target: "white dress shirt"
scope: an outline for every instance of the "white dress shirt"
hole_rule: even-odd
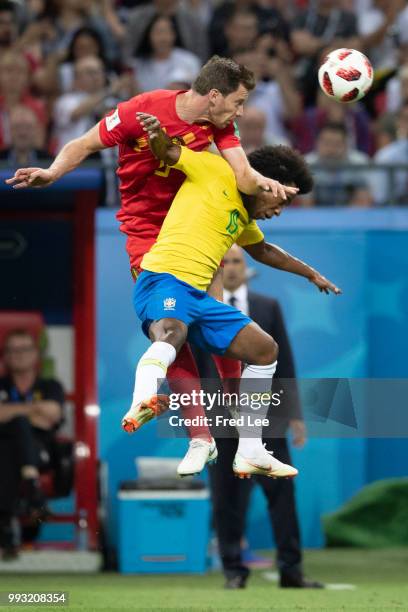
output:
[[[247,285],[248,284],[244,283],[233,292],[231,292],[225,289],[223,291],[223,302],[231,305],[231,297],[235,298],[234,307],[242,312],[247,315],[249,315],[248,289]]]

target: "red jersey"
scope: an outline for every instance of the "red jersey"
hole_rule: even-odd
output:
[[[232,123],[222,131],[210,123],[202,124],[190,124],[180,119],[176,112],[176,97],[183,91],[157,90],[139,95],[121,104],[99,123],[99,132],[102,143],[106,146],[119,145],[119,165],[117,173],[120,180],[121,206],[116,218],[121,222],[120,230],[128,235],[126,248],[130,258],[131,267],[138,269],[143,256],[155,242],[173,199],[186,176],[180,171],[165,165],[154,157],[149,147],[148,138],[136,116],[136,112],[145,112],[156,116],[169,136],[180,138],[182,142],[192,150],[201,151],[207,149],[213,140],[219,150],[240,146],[240,142]]]

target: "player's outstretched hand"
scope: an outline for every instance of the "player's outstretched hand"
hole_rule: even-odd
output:
[[[51,185],[55,179],[53,174],[50,170],[39,168],[23,168],[17,170],[13,176],[5,181],[7,185],[12,185],[14,189],[17,189],[31,187],[45,187]]]
[[[314,284],[315,284],[320,291],[328,294],[331,292],[337,295],[342,293],[342,291],[330,281],[316,271],[313,276],[308,280]]]
[[[157,117],[146,113],[140,112],[136,113],[138,119],[143,127],[143,128],[148,134],[150,139],[153,139],[157,137],[161,128],[161,124]]]

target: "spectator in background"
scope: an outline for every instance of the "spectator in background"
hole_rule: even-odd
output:
[[[3,347],[4,362],[8,374],[0,380],[0,546],[3,550],[3,559],[16,557],[17,549],[12,526],[13,518],[18,515],[21,496],[21,488],[28,504],[26,510],[33,520],[42,518],[45,511],[45,502],[39,484],[39,470],[52,464],[55,440],[55,433],[62,421],[63,414],[64,392],[61,386],[56,380],[44,379],[39,376],[39,351],[36,341],[27,330],[14,330],[8,334]]]
[[[374,157],[374,164],[382,164],[390,167],[389,171],[385,170],[379,170],[374,173],[373,182],[373,192],[376,205],[399,204],[408,205],[408,174],[406,170],[402,169],[395,169],[395,166],[401,164],[408,164],[408,100],[400,109],[396,122],[396,139],[392,142],[379,150]]]
[[[180,4],[184,8],[193,14],[202,25],[203,28],[207,28],[213,13],[214,5],[213,0],[181,0]]]
[[[408,99],[408,62],[399,68],[397,75],[388,81],[386,88],[386,111],[392,113],[398,112],[401,107]]]
[[[224,33],[225,45],[220,54],[225,57],[231,57],[236,53],[243,50],[248,50],[254,47],[257,38],[259,33],[259,25],[258,18],[255,11],[249,10],[237,10],[232,13],[226,21],[224,27]]]
[[[188,69],[180,68],[176,68],[167,75],[167,80],[165,84],[164,89],[171,90],[189,90],[194,80],[191,73]]]
[[[40,125],[45,128],[47,124],[47,115],[44,103],[40,99],[33,96],[30,92],[30,74],[28,61],[24,55],[17,52],[8,51],[0,56],[0,148],[8,147],[11,143],[10,124],[9,114],[12,109],[19,105],[25,106],[31,109],[35,114]]]
[[[254,106],[263,111],[266,117],[266,139],[270,144],[290,143],[290,135],[287,128],[288,122],[301,114],[302,108],[301,98],[296,88],[294,80],[291,74],[291,66],[278,56],[277,51],[271,47],[268,54],[261,48],[235,54],[233,58],[236,62],[244,64],[253,71],[256,79],[256,87],[249,95],[247,102],[247,108]]]
[[[103,62],[98,57],[86,57],[76,62],[74,68],[74,90],[61,96],[56,102],[54,112],[54,121],[56,148],[57,152],[69,141],[84,134],[89,129],[110,109],[114,107],[120,99],[133,95],[130,91],[132,84],[130,76],[126,74],[116,79],[108,86],[107,77]]]
[[[361,46],[363,51],[369,56],[375,70],[378,71],[389,71],[395,69],[398,59],[398,39],[397,35],[401,28],[402,24],[401,20],[403,5],[403,1],[399,0],[374,0],[372,6],[360,12],[358,16],[358,27],[361,39]]]
[[[209,27],[209,34],[211,51],[220,55],[225,55],[228,51],[228,45],[225,32],[227,24],[235,13],[253,12],[257,18],[257,34],[268,34],[283,39],[288,40],[289,36],[289,28],[281,13],[278,9],[275,2],[273,7],[264,2],[255,0],[227,0],[218,5],[214,11]],[[245,42],[238,47],[243,50],[249,47],[247,40],[252,36],[253,30],[253,18],[248,29],[249,20],[247,20],[247,27],[243,28],[243,22],[241,19],[241,26],[240,39]]]
[[[266,116],[264,112],[256,107],[248,106],[243,115],[238,121],[242,147],[247,155],[256,149],[260,148],[268,144],[266,137]]]
[[[0,54],[4,52],[4,50],[10,49],[17,39],[18,33],[18,25],[15,12],[15,3],[5,0],[0,0]]]
[[[321,56],[333,49],[344,47],[358,48],[359,43],[356,17],[353,13],[342,9],[341,0],[317,0],[308,4],[307,9],[294,19],[292,26],[291,39],[294,51],[300,56],[297,65],[299,80],[304,99],[305,106],[314,105],[318,86],[317,69]]]
[[[25,22],[33,21],[39,17],[44,11],[45,7],[45,0],[26,0],[23,7],[24,13],[24,18]]]
[[[29,167],[34,167],[42,165],[43,160],[49,159],[50,155],[44,148],[45,136],[43,127],[38,122],[36,115],[30,108],[22,106],[16,106],[9,112],[10,134],[11,141],[9,148],[0,151],[0,161],[8,162],[8,168]]]
[[[371,130],[370,118],[362,103],[341,104],[331,99],[319,90],[317,97],[317,105],[307,108],[296,118],[292,119],[290,126],[294,144],[302,154],[312,152],[315,148],[319,132],[326,123],[343,123],[347,129],[349,146],[370,155],[373,149],[373,136]]]
[[[345,205],[366,207],[371,205],[373,201],[368,175],[363,169],[342,168],[341,164],[368,164],[368,157],[362,153],[349,148],[346,125],[340,123],[328,123],[320,130],[317,141],[316,151],[309,154],[305,157],[309,164],[316,166],[313,173],[314,177],[314,188],[312,193],[299,199],[304,206],[345,206]]]
[[[190,76],[189,80],[193,81],[200,71],[201,63],[199,58],[191,52],[179,47],[180,43],[172,18],[165,16],[155,15],[148,26],[140,43],[135,52],[135,57],[132,62],[135,78],[141,91],[149,91],[163,88],[172,72],[177,69],[185,70]]]
[[[103,63],[106,68],[108,68],[108,63],[105,54],[103,42],[101,37],[97,30],[89,27],[82,27],[76,31],[67,50],[49,55],[44,71],[44,89],[49,92],[66,93],[72,90],[74,85],[74,66],[76,61],[86,57],[98,57]]]
[[[104,9],[106,1],[96,3],[91,0],[45,0],[44,9],[37,19],[29,24],[21,40],[25,47],[34,47],[43,59],[48,57],[50,53],[64,54],[68,49],[72,39],[78,29],[87,26],[98,31],[103,41],[106,56],[112,61],[117,58],[119,52],[118,41],[116,37],[116,32],[111,29],[109,20],[107,20]]]
[[[154,0],[151,2],[135,8],[129,13],[125,50],[126,59],[134,56],[135,50],[139,47],[147,29],[153,18],[157,15],[169,17],[173,19],[181,47],[197,55],[203,63],[208,57],[208,44],[206,30],[195,16],[185,8],[176,0]]]
[[[397,131],[395,115],[393,114],[385,114],[378,118],[374,125],[374,129],[375,149],[377,152],[381,149],[395,141],[397,137]]]

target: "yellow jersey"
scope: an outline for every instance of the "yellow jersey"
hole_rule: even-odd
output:
[[[264,236],[254,220],[250,219],[237,188],[235,176],[229,164],[220,156],[207,152],[194,152],[183,146],[178,162],[172,166],[182,171],[187,176],[175,197],[155,243],[142,259],[140,268],[159,273],[168,273],[198,289],[206,291],[225,254],[235,242],[242,246],[253,244],[262,241]]]

